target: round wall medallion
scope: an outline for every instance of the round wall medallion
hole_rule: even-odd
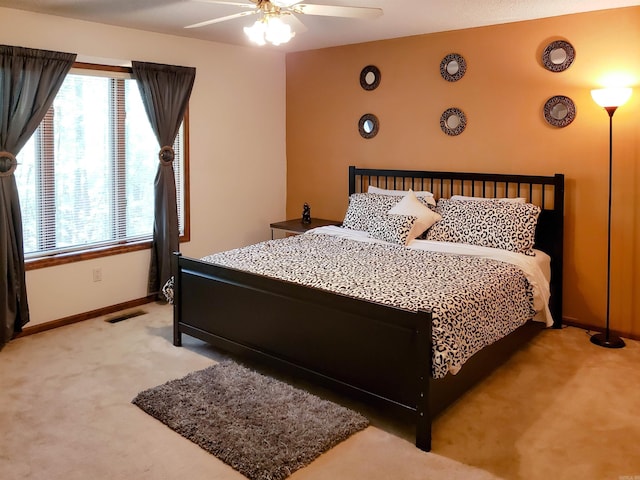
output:
[[[373,90],[379,86],[381,78],[381,74],[379,69],[373,65],[368,65],[362,69],[360,76],[360,84],[363,89],[368,90]]]
[[[570,124],[576,117],[576,106],[570,98],[563,95],[556,95],[555,97],[551,97],[544,105],[544,118],[549,125],[562,128]]]
[[[562,128],[570,124],[575,119],[576,113],[576,108],[574,102],[569,97],[558,95],[548,99],[544,106],[543,112],[546,121],[553,126]]]
[[[377,117],[373,114],[364,114],[360,119],[358,123],[358,129],[361,136],[366,139],[372,138],[376,136],[378,132],[379,128],[379,122]]]
[[[440,72],[442,77],[449,82],[453,82],[457,81],[463,77],[466,71],[466,61],[462,56],[456,53],[452,53],[445,56],[441,62],[440,67]]]
[[[12,153],[5,151],[0,151],[0,177],[7,177],[13,174],[17,167],[17,162],[15,157]]]
[[[466,116],[460,109],[453,107],[444,111],[440,119],[440,126],[443,132],[451,136],[456,136],[462,133],[466,127]]]
[[[545,49],[542,56],[542,63],[547,70],[554,72],[561,72],[569,68],[575,59],[575,51],[573,47],[569,42],[562,40],[558,40],[550,43]]]

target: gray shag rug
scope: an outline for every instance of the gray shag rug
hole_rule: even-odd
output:
[[[262,375],[230,361],[226,361],[139,393],[132,402],[147,413],[229,465],[250,479],[280,480],[312,462],[315,458],[368,425],[369,421],[360,414],[269,377]]]

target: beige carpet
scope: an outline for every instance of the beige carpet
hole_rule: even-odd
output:
[[[592,345],[582,329],[568,328],[561,331],[547,331],[499,371],[446,412],[434,424],[433,453],[422,452],[413,446],[410,426],[391,421],[382,414],[350,402],[345,405],[360,409],[374,425],[358,433],[294,474],[290,479],[465,479],[561,479],[592,480],[640,478],[640,343],[631,341],[623,350],[607,350]],[[237,472],[132,405],[130,400],[140,391],[206,367],[225,357],[201,342],[185,336],[183,349],[171,346],[171,307],[152,304],[143,307],[150,313],[113,324],[96,319],[11,341],[0,354],[0,479],[42,479],[243,479]]]

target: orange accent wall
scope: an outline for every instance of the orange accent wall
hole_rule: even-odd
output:
[[[312,216],[342,220],[348,203],[347,166],[552,175],[564,172],[566,180],[564,319],[599,329],[605,322],[609,126],[607,113],[593,102],[589,91],[615,81],[613,74],[635,89],[631,99],[614,114],[614,151],[611,287],[611,328],[625,335],[640,336],[640,104],[640,7],[617,9],[288,54],[287,60],[287,218],[300,217],[304,201],[310,203]],[[555,39],[569,40],[577,52],[571,68],[557,74],[542,67],[541,56],[546,44]],[[542,112],[546,100],[555,95],[566,95],[574,101],[578,112],[574,121],[564,129],[548,126]],[[438,122],[443,111],[451,106],[461,108],[467,116],[467,129],[454,138],[443,133]],[[467,61],[467,71],[461,81],[450,83],[440,77],[439,62],[449,53],[460,53]],[[360,70],[371,63],[381,69],[381,85],[373,91],[364,91],[359,84]],[[364,140],[358,133],[357,122],[364,113],[373,113],[381,120],[378,136]]]

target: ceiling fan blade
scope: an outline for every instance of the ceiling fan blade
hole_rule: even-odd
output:
[[[379,8],[363,7],[358,7],[336,6],[309,4],[304,3],[295,5],[290,8],[291,12],[311,15],[330,16],[356,18],[375,18],[383,14],[383,10]]]
[[[201,27],[230,20],[241,17],[258,13],[258,9],[253,11],[248,11],[242,12],[235,14],[217,18],[190,25],[183,27],[188,29]]]
[[[225,5],[236,6],[244,8],[249,8],[254,9],[256,8],[256,4],[249,1],[244,3],[224,0],[190,0],[201,3],[214,4]]]
[[[288,8],[302,2],[304,0],[271,0],[271,3],[276,6],[282,8]]]
[[[285,14],[281,15],[281,19],[286,23],[290,25],[293,31],[297,33],[302,33],[308,30],[308,29],[301,20],[297,18],[294,14],[288,12]]]

